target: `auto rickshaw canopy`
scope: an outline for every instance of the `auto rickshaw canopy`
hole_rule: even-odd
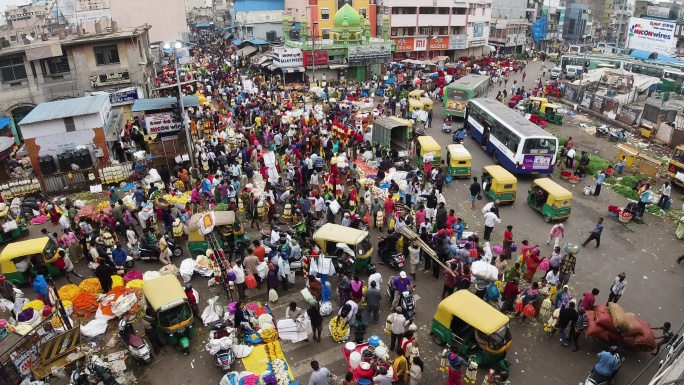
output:
[[[419,136],[417,139],[421,149],[420,156],[428,152],[435,152],[435,156],[438,157],[441,155],[441,147],[437,141],[431,136]]]
[[[325,248],[325,242],[345,243],[349,245],[357,245],[365,240],[369,233],[365,231],[352,228],[335,224],[328,223],[323,225],[314,233],[313,238],[320,247]]]
[[[533,181],[533,184],[538,186],[548,193],[550,198],[552,195],[556,200],[563,201],[568,200],[572,200],[573,196],[571,192],[566,189],[550,179],[546,178],[541,178]]]
[[[421,97],[425,92],[425,91],[421,89],[417,89],[410,92],[408,93],[409,97],[414,99],[419,100]]]
[[[517,180],[515,176],[502,167],[498,165],[490,165],[483,168],[492,178],[496,179],[497,183],[504,184],[516,184]]]
[[[474,328],[487,335],[493,334],[509,323],[509,317],[500,312],[472,293],[466,290],[460,290],[440,302],[434,318],[440,323],[448,327],[451,325],[451,317],[455,316]]]
[[[452,164],[456,161],[461,161],[465,160],[469,161],[472,160],[472,156],[466,148],[461,144],[449,144],[447,148],[450,158],[450,162],[453,166],[457,166],[459,164]]]
[[[0,255],[0,262],[10,261],[16,258],[36,254],[42,254],[46,246],[51,239],[47,237],[42,237],[40,238],[10,243],[5,247]],[[47,257],[51,258],[52,256]]]
[[[164,306],[179,300],[187,300],[187,297],[177,277],[173,275],[163,275],[151,281],[147,281],[143,287],[143,293],[155,312]]]
[[[416,109],[422,110],[424,108],[424,104],[419,100],[415,99],[408,99],[409,107],[411,110]]]
[[[232,225],[235,223],[235,213],[232,211],[214,211],[215,226]],[[188,227],[190,232],[197,231],[198,229],[198,223],[202,217],[206,213],[196,213],[190,218],[190,222]]]

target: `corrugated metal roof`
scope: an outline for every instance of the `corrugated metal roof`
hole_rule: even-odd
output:
[[[70,117],[86,115],[95,113],[99,111],[105,103],[109,103],[109,95],[95,95],[71,99],[42,103],[37,106],[23,119],[18,123],[20,125],[65,118]]]
[[[131,110],[132,112],[136,112],[157,110],[168,109],[172,108],[172,105],[176,103],[176,97],[168,97],[166,98],[154,98],[140,99],[136,100]],[[183,101],[184,107],[195,107],[199,106],[199,101],[198,97],[194,95],[184,96]]]

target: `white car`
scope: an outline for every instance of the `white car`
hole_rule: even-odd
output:
[[[561,77],[562,73],[562,68],[558,67],[554,67],[550,72],[550,78],[551,80],[555,80]]]

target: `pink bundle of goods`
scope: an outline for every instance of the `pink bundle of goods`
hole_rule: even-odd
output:
[[[76,222],[79,222],[81,217],[86,217],[90,218],[94,222],[101,222],[102,216],[95,207],[87,205],[79,210],[75,218]],[[114,214],[113,213],[111,206],[107,206],[103,211],[106,215],[110,216]]]

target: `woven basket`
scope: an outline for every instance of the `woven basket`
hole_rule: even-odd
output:
[[[579,178],[569,178],[568,181],[569,183],[573,184],[577,184],[581,181],[580,180]]]
[[[620,213],[620,215],[618,217],[619,221],[623,223],[629,223],[632,219],[632,214],[628,214]]]

